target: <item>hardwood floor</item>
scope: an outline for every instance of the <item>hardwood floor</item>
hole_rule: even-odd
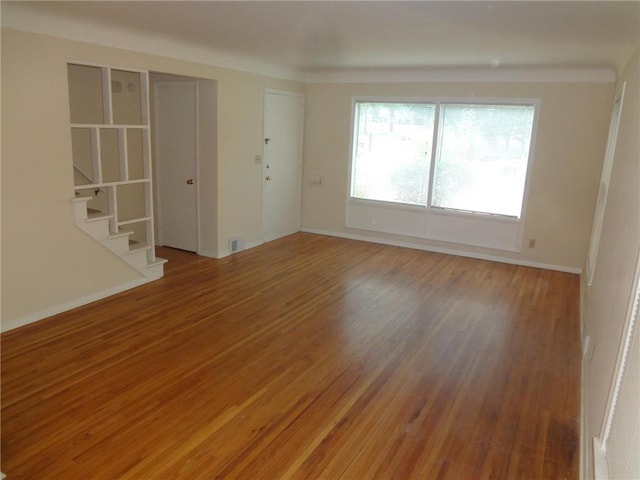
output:
[[[578,307],[579,281],[575,275],[301,233],[217,261],[170,249],[160,249],[159,255],[170,260],[161,280],[2,335],[2,471],[13,479],[203,479],[226,478],[259,479],[578,479],[578,433],[580,358]]]

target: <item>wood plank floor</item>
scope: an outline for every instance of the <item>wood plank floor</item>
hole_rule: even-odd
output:
[[[578,426],[580,359],[578,307],[579,281],[575,275],[301,233],[217,261],[169,249],[160,249],[159,255],[170,260],[161,280],[2,335],[2,471],[13,479],[227,479],[578,479]]]

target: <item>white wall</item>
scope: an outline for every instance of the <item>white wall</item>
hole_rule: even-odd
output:
[[[4,28],[1,32],[2,102],[2,259],[2,328],[6,329],[68,307],[106,292],[111,292],[140,281],[140,275],[92,240],[76,227],[72,214],[73,182],[67,66],[68,61],[104,64],[188,76],[217,82],[218,133],[216,190],[218,206],[211,206],[218,214],[216,255],[225,255],[229,237],[243,235],[248,244],[261,242],[262,166],[255,164],[254,156],[262,151],[263,96],[265,88],[303,91],[300,83],[173,59]]]
[[[583,280],[585,334],[590,338],[591,346],[583,365],[584,372],[583,425],[586,458],[584,462],[586,478],[593,478],[593,458],[590,443],[593,438],[600,436],[629,302],[636,263],[640,250],[640,84],[639,74],[640,50],[636,52],[620,77],[618,84],[627,83],[601,237],[592,286],[588,288]],[[610,456],[610,478],[640,478],[640,462],[625,464],[625,460],[637,459],[640,448],[637,429],[640,424],[640,399],[626,398],[621,401],[619,415],[624,421],[618,423],[616,431],[611,432],[612,448],[628,448],[626,455],[619,456],[617,450]],[[637,363],[630,366],[630,382],[640,383],[640,367]],[[635,358],[637,359],[638,329],[635,330]],[[631,389],[629,395],[635,395]]]

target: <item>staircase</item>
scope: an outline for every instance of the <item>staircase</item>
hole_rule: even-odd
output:
[[[155,257],[154,245],[138,245],[129,239],[133,232],[122,231],[112,232],[114,215],[105,214],[99,211],[88,208],[87,204],[92,198],[80,196],[73,198],[74,215],[77,226],[133,268],[152,281],[161,278],[165,272],[163,266],[168,260]]]

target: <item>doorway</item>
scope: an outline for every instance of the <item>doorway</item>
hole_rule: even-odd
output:
[[[155,72],[149,72],[151,97],[150,110],[152,141],[152,158],[154,182],[154,210],[156,237],[159,245],[174,246],[206,256],[217,258],[218,244],[217,186],[218,172],[217,145],[217,81],[213,80]],[[195,148],[195,163],[182,161],[180,156],[164,155],[158,143],[169,142],[183,130],[183,135],[193,144],[187,151],[191,159]],[[195,117],[195,124],[187,128],[185,124],[172,125],[180,116]],[[185,198],[178,198],[177,203],[173,198],[180,189],[186,189],[185,196],[189,201],[188,206],[175,208]],[[178,236],[188,233],[186,243],[172,241],[172,231],[179,228]],[[179,104],[172,108],[174,97],[181,98],[186,105]],[[192,213],[187,219],[181,218],[183,213],[188,210]],[[169,188],[172,178],[175,182],[175,191]],[[175,222],[169,217],[173,207]],[[170,158],[174,159],[168,166],[163,164]],[[157,98],[158,88],[162,94]],[[160,181],[166,182],[163,188]],[[192,178],[194,183],[187,183]],[[185,220],[189,222],[181,225]]]
[[[156,168],[158,197],[157,207],[158,219],[158,241],[160,245],[172,247],[194,252],[198,252],[198,194],[197,83],[193,81],[165,81],[154,83]]]
[[[300,231],[302,161],[304,98],[302,94],[268,89],[265,93],[264,116],[263,175],[263,241],[267,242]]]

